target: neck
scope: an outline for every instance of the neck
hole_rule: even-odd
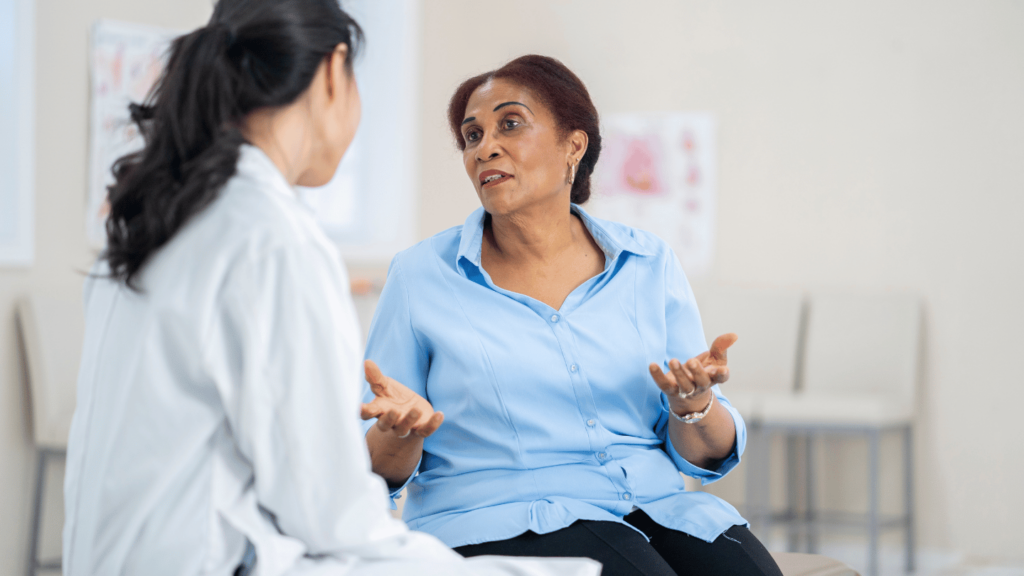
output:
[[[581,226],[572,214],[568,204],[560,196],[557,203],[546,203],[522,209],[510,214],[491,216],[490,235],[489,239],[495,253],[504,259],[542,264],[550,262],[576,244],[579,240]]]
[[[242,131],[248,141],[263,151],[279,170],[289,185],[295,186],[306,169],[309,155],[308,132],[305,119],[301,117],[300,110],[291,105],[282,109],[270,110],[259,110],[253,113],[246,119]]]

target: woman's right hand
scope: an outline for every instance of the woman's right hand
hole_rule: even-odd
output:
[[[373,361],[367,359],[364,364],[366,379],[376,397],[372,402],[361,405],[361,416],[363,420],[377,418],[376,426],[380,432],[395,439],[408,439],[411,435],[418,439],[423,439],[434,433],[444,421],[443,413],[435,411],[428,401],[397,381],[384,375]]]

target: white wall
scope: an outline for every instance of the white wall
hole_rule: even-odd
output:
[[[1019,171],[1024,152],[1024,4],[1008,0],[933,2],[903,0],[736,2],[581,0],[423,0],[420,238],[461,222],[478,203],[445,127],[446,100],[459,81],[528,51],[560,57],[585,80],[601,112],[678,109],[712,111],[720,123],[719,248],[713,276],[720,282],[817,289],[838,287],[909,290],[922,294],[927,304],[926,369],[918,442],[920,528],[925,546],[950,548],[981,557],[1022,557],[1018,516],[1024,511],[1024,457],[1014,419],[1024,403],[1022,380],[1012,361],[1022,347],[1024,235],[1024,175]],[[87,155],[87,29],[96,18],[105,17],[186,29],[202,24],[209,15],[209,0],[39,0],[37,35],[37,180],[36,265],[28,271],[0,269],[0,575],[24,573],[32,458],[13,324],[12,299],[23,292],[76,290],[90,261],[83,224]],[[860,498],[848,478],[839,477],[826,487],[840,504]],[[47,536],[56,543],[60,526],[51,526]]]

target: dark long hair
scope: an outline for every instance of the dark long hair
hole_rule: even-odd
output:
[[[602,148],[598,113],[583,82],[567,67],[557,59],[538,55],[525,55],[509,62],[497,69],[468,79],[457,88],[449,103],[448,118],[453,135],[460,150],[464,150],[466,145],[461,129],[469,99],[475,90],[491,79],[505,79],[525,88],[547,106],[555,118],[561,133],[566,135],[576,130],[581,130],[588,134],[588,147],[580,161],[570,195],[571,202],[581,204],[587,201],[591,194],[591,178]]]
[[[358,24],[341,9],[338,0],[218,0],[209,24],[173,41],[166,68],[145,103],[130,105],[131,118],[144,138],[144,149],[116,160],[112,168],[115,181],[108,189],[110,212],[106,225],[107,247],[104,255],[113,278],[136,290],[138,273],[151,255],[170,240],[187,221],[210,204],[228,180],[234,175],[241,145],[246,141],[238,129],[241,119],[258,108],[284,106],[296,100],[310,85],[321,62],[341,44],[349,46],[346,65],[348,71],[364,37]]]

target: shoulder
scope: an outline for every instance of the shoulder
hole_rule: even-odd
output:
[[[279,282],[298,281],[313,276],[343,282],[344,274],[336,249],[326,238],[313,218],[295,197],[290,197],[286,191],[263,185],[248,178],[235,176],[208,207],[194,217],[154,256],[145,273],[145,285],[155,291],[184,289],[208,294],[222,286],[232,272],[246,268],[280,267],[292,271],[281,276]]]
[[[664,264],[667,260],[675,258],[674,251],[668,243],[654,233],[618,222],[595,217],[588,214],[588,218],[592,220],[598,230],[623,249],[631,252],[642,258],[646,259],[650,262]]]
[[[248,174],[238,174],[223,189],[217,199],[197,221],[198,236],[217,235],[226,249],[234,248],[242,251],[246,256],[257,258],[263,255],[294,250],[308,251],[337,260],[337,250],[324,234],[309,208],[304,205],[293,190],[254,178]]]
[[[420,277],[437,271],[439,262],[442,267],[454,268],[462,235],[463,225],[458,225],[438,233],[398,253],[392,261],[391,267],[400,269],[402,275],[406,277]]]

